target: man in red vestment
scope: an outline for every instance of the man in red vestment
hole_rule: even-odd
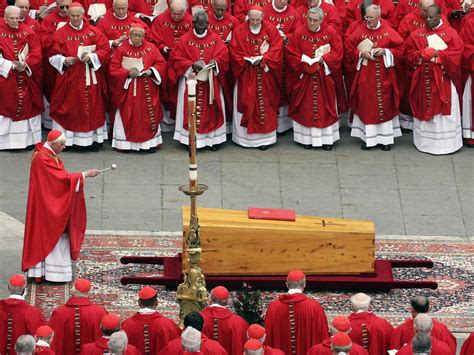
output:
[[[472,332],[467,339],[465,339],[460,352],[460,355],[470,355],[474,354],[474,332]]]
[[[304,273],[299,270],[293,270],[288,274],[286,284],[288,289],[288,293],[280,295],[278,299],[272,301],[269,306],[265,318],[265,327],[267,335],[266,344],[276,348],[280,349],[287,354],[304,355],[312,346],[320,343],[328,337],[328,322],[324,311],[319,302],[306,296],[303,292],[306,285]]]
[[[461,115],[458,94],[461,90],[461,68],[463,44],[457,32],[447,24],[442,21],[440,7],[433,5],[428,8],[426,22],[427,26],[411,34],[406,43],[406,59],[409,65],[414,68],[409,94],[409,102],[414,116],[414,128],[413,137],[415,146],[419,151],[435,155],[450,154],[455,152],[462,147]]]
[[[371,354],[376,355],[385,355],[390,348],[390,341],[393,330],[393,327],[385,319],[381,318],[369,311],[371,297],[363,293],[358,293],[351,297],[351,306],[353,313],[348,316],[351,326],[351,331],[349,334],[353,342],[362,346]]]
[[[201,332],[209,338],[219,342],[229,355],[240,355],[243,351],[243,345],[247,339],[246,332],[248,328],[248,323],[242,318],[226,308],[230,303],[230,296],[228,291],[225,287],[219,286],[212,290],[209,297],[210,304],[200,312],[204,320],[204,326]]]
[[[431,334],[433,327],[432,318],[427,314],[420,314],[416,316],[413,322],[414,329],[415,335],[423,334],[431,338],[431,348],[430,355],[456,355],[456,350],[452,351],[448,345],[444,342],[438,339]],[[397,353],[399,355],[411,355],[416,351],[412,347],[413,341],[413,337],[409,342],[399,349]]]
[[[26,278],[22,275],[18,274],[13,276],[9,279],[8,288],[10,295],[7,299],[0,300],[0,354],[13,354],[13,350],[16,342],[19,337],[24,334],[35,334],[38,327],[45,324],[46,321],[39,308],[32,306],[24,300],[26,285]]]
[[[185,329],[189,327],[193,328],[200,332],[201,340],[201,345],[200,350],[203,354],[208,355],[226,355],[227,352],[217,341],[209,339],[207,336],[202,333],[202,329],[204,325],[204,320],[200,313],[194,311],[189,313],[185,316],[183,321]],[[185,353],[184,349],[181,342],[181,338],[178,338],[171,341],[160,351],[159,355],[166,355],[170,354],[177,355],[181,355]]]
[[[83,355],[101,355],[109,351],[109,349],[107,344],[112,334],[120,330],[120,320],[118,316],[114,314],[106,314],[102,319],[100,325],[100,329],[102,333],[102,336],[98,338],[92,343],[85,344],[82,346],[81,353]],[[125,355],[136,355],[141,354],[136,347],[132,345],[128,345],[125,352]]]
[[[300,26],[307,26],[307,21],[306,19],[309,9],[315,7],[319,8],[323,11],[326,25],[330,26],[342,34],[343,25],[341,19],[337,10],[335,6],[322,0],[307,0],[307,4],[299,6],[296,11],[300,14]]]
[[[140,308],[133,316],[125,320],[122,325],[122,329],[126,332],[130,343],[139,349],[142,354],[158,354],[161,349],[165,347],[167,343],[179,336],[181,332],[177,325],[171,320],[161,315],[156,309],[158,303],[156,290],[149,286],[145,286],[138,292],[138,304]]]
[[[48,133],[47,142],[37,144],[31,160],[29,189],[27,207],[23,248],[22,271],[28,271],[28,276],[34,278],[39,282],[43,276],[47,281],[58,282],[68,282],[72,280],[72,269],[71,260],[77,260],[85,233],[86,225],[86,210],[83,187],[85,177],[96,177],[100,172],[96,169],[91,169],[84,172],[68,173],[64,168],[63,163],[57,155],[65,148],[65,137],[61,132],[53,130]]]
[[[415,319],[418,314],[427,314],[429,310],[429,301],[427,297],[421,296],[416,296],[411,301],[411,309],[412,317],[407,319],[405,322],[400,325],[393,331],[390,344],[390,349],[400,349],[405,344],[409,344],[415,333],[413,319]],[[445,342],[454,354],[456,350],[456,339],[446,326],[432,318],[432,328],[431,335],[441,341]]]
[[[53,120],[53,128],[64,132],[67,146],[74,145],[84,147],[93,152],[97,152],[100,143],[107,139],[107,133],[105,115],[107,86],[104,68],[110,59],[110,48],[107,39],[100,31],[83,20],[84,10],[81,4],[75,2],[70,5],[69,14],[70,22],[54,33],[53,40],[54,44],[49,53],[49,62],[58,72],[54,90],[51,97],[50,114]],[[72,84],[76,90],[69,90]]]
[[[170,56],[169,65],[169,78],[172,83],[179,83],[178,91],[175,132],[173,137],[184,145],[189,145],[187,91],[186,78],[191,71],[198,75],[196,90],[196,139],[197,149],[208,146],[213,151],[217,150],[219,145],[226,141],[225,110],[225,102],[221,83],[227,72],[229,63],[228,49],[224,42],[216,33],[208,30],[208,15],[201,10],[194,15],[193,24],[194,28],[181,37]]]
[[[271,3],[272,0],[235,0],[234,5],[234,15],[238,20],[241,24],[249,19],[249,12],[253,6],[264,8]]]
[[[279,108],[282,73],[283,49],[283,40],[277,29],[270,22],[262,20],[264,16],[262,7],[253,7],[249,12],[249,20],[238,27],[234,32],[230,47],[232,72],[236,81],[233,97],[233,120],[232,139],[238,145],[266,150],[270,145],[276,143],[276,132],[278,125],[277,117]]]
[[[82,279],[77,279],[74,284],[72,295],[65,304],[56,308],[52,313],[49,324],[54,331],[54,338],[51,347],[57,354],[66,355],[76,355],[80,353],[82,345],[94,342],[97,338],[101,336],[100,327],[100,323],[103,317],[107,312],[102,306],[92,303],[89,298],[89,294],[91,289],[91,284],[88,280]]]
[[[312,346],[306,355],[332,355],[331,349],[333,340],[336,335],[340,334],[349,335],[352,331],[350,322],[348,318],[343,316],[336,316],[332,321],[330,325],[330,332],[332,335],[324,340],[322,343]],[[370,355],[363,347],[356,343],[352,340],[352,346],[349,355]]]
[[[121,150],[144,150],[151,153],[155,152],[157,147],[162,143],[160,124],[163,117],[160,87],[166,76],[166,63],[159,51],[153,44],[145,40],[145,27],[140,24],[132,24],[129,37],[114,53],[110,66],[110,86],[114,120],[112,147]]]
[[[113,333],[110,338],[106,344],[109,350],[103,354],[109,354],[123,355],[132,354],[137,355],[141,352],[136,348],[128,344],[128,338],[126,333],[122,330]]]
[[[332,150],[333,143],[339,139],[339,125],[336,94],[336,78],[342,78],[341,66],[343,55],[343,45],[340,35],[330,26],[326,25],[323,11],[318,7],[308,9],[307,24],[298,28],[291,37],[287,49],[289,96],[289,115],[293,120],[294,140],[306,148],[321,147],[325,150]],[[308,95],[309,91],[313,95]]]
[[[175,47],[179,39],[192,28],[192,16],[187,12],[186,0],[172,0],[170,4],[170,9],[157,17],[151,27],[151,40],[158,48],[167,61],[170,54]],[[168,82],[163,93],[163,102],[166,110],[162,125],[163,132],[174,131],[178,90],[178,82],[173,84]]]
[[[403,20],[408,16],[415,13],[420,13],[420,11],[423,6],[423,0],[399,0],[396,9],[396,14],[397,22],[400,26]],[[446,8],[444,0],[433,0],[432,3],[438,5],[442,10],[443,15],[446,14]],[[424,24],[425,20],[420,20]],[[405,38],[407,37],[401,36]]]
[[[380,20],[381,16],[380,6],[371,5],[366,8],[366,26],[362,25],[346,38],[346,69],[354,74],[349,97],[351,110],[354,114],[351,136],[360,138],[362,142],[361,149],[365,150],[378,145],[384,151],[390,151],[395,137],[401,136],[399,121],[399,92],[397,76],[395,69],[403,52],[403,39],[387,23]]]
[[[30,7],[30,4],[28,0],[16,0],[14,5],[20,9],[20,22],[21,22],[29,27],[36,33],[38,33],[40,26],[39,22],[34,19],[28,15]]]
[[[35,354],[48,355],[55,355],[55,353],[50,347],[52,340],[54,336],[54,332],[52,328],[47,325],[38,327],[35,335],[36,343]]]
[[[393,27],[396,28],[398,25],[395,11],[396,9],[392,1],[393,0],[372,0],[372,5],[377,5],[381,11],[380,18],[387,21],[388,24]],[[347,27],[354,21],[359,22],[363,20],[361,13],[360,8],[362,4],[363,0],[350,0],[347,5],[346,20]]]
[[[263,349],[263,354],[268,355],[284,355],[283,351],[279,349],[273,348],[267,345],[263,345],[265,344],[266,334],[265,328],[258,324],[251,324],[247,330],[247,336],[249,340],[252,339],[258,340],[262,345]]]
[[[0,26],[0,94],[4,103],[0,107],[0,150],[9,149],[24,149],[41,141],[41,114],[43,107],[41,88],[41,49],[39,41],[33,30],[20,21],[20,8],[13,6],[8,6],[5,11],[5,23]]]
[[[463,137],[467,146],[474,149],[474,86],[472,82],[474,77],[474,16],[469,21],[465,22],[460,33],[460,37],[464,44],[463,59],[462,64],[463,94],[462,101],[463,105],[462,110],[462,117]]]

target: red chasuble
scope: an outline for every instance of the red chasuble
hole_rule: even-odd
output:
[[[343,46],[339,34],[331,27],[323,23],[318,32],[311,32],[306,25],[298,28],[290,38],[287,48],[289,95],[289,115],[293,120],[306,127],[325,128],[337,122],[338,118],[336,106],[336,84],[335,77],[342,78],[341,65],[343,54]],[[323,59],[332,74],[326,75],[323,64],[317,63],[311,65],[300,62],[303,54],[313,59],[316,49],[326,44],[330,44],[330,52],[324,55]]]
[[[420,14],[420,0],[399,0],[396,9],[396,15],[397,23],[401,24],[404,18],[406,18],[409,14],[416,13]],[[442,15],[446,13],[446,8],[444,0],[435,0],[435,4],[441,8]]]
[[[358,344],[369,350],[369,353],[375,355],[386,355],[390,347],[390,341],[393,330],[393,328],[385,319],[381,318],[370,312],[361,312],[357,313],[353,313],[348,317],[351,325],[351,331],[349,335],[354,343]]]
[[[108,346],[107,344],[110,339],[103,336],[101,336],[93,343],[89,343],[82,346],[81,355],[102,355],[108,352]],[[132,345],[128,345],[125,351],[125,355],[139,355],[140,353],[136,347]]]
[[[67,173],[62,162],[52,151],[44,147],[42,143],[38,143],[32,157],[30,171],[30,179],[26,217],[22,264],[22,270],[25,271],[45,259],[55,246],[64,232],[68,230],[71,250],[71,258],[76,261],[79,256],[80,248],[84,237],[86,225],[86,209],[83,190],[83,178],[82,173]],[[79,181],[79,192],[75,191]]]
[[[328,337],[328,323],[324,311],[318,301],[308,298],[304,293],[297,293],[295,294],[282,294],[277,300],[273,300],[270,304],[265,317],[266,343],[271,346],[282,350],[287,354],[305,355],[312,346],[320,343]]]
[[[411,341],[414,335],[413,319],[409,317],[406,321],[394,329],[391,339],[390,345],[390,349],[400,349],[405,344],[411,344]],[[437,339],[447,344],[452,353],[455,354],[456,350],[456,339],[453,334],[449,331],[445,325],[439,322],[432,318],[433,326],[432,330],[431,335]]]
[[[116,17],[113,12],[108,12],[98,23],[96,27],[106,36],[108,40],[115,40],[119,38],[125,34],[128,38],[130,28],[132,24],[137,23],[141,23],[146,29],[146,33],[148,33],[148,26],[144,22],[137,18],[133,16],[131,12],[129,11],[126,17],[121,19]]]
[[[42,346],[36,345],[34,354],[47,355],[54,355],[56,354],[50,347],[46,346]]]
[[[129,70],[122,67],[122,61],[124,57],[129,58],[141,58],[144,66],[144,71],[152,67],[157,70],[161,77],[161,87],[166,79],[166,63],[159,51],[153,44],[145,40],[140,46],[136,47],[131,44],[129,40],[125,40],[123,44],[115,51],[110,65],[111,93],[112,104],[115,114],[115,109],[119,109],[127,141],[132,142],[144,142],[153,138],[156,134],[163,116],[161,105],[160,94],[161,88],[149,77],[139,77],[131,81],[128,89],[124,89],[124,85],[129,76]]]
[[[173,321],[163,316],[158,311],[150,314],[141,314],[137,312],[135,315],[125,320],[122,325],[122,329],[127,333],[129,344],[133,345],[138,348],[141,354],[157,354],[161,349],[165,347],[168,342],[180,336],[181,331]]]
[[[271,0],[235,0],[234,7],[234,15],[238,20],[241,23],[245,22],[249,11],[252,6],[256,5],[261,7],[264,8],[268,5],[271,4]]]
[[[243,352],[243,347],[247,339],[247,335],[248,323],[242,318],[231,311],[222,307],[212,307],[208,306],[201,311],[201,314],[204,319],[204,326],[201,332],[209,338],[218,341],[222,347],[226,350],[229,355],[241,355]]]
[[[250,30],[248,22],[241,24],[234,32],[230,47],[231,55],[231,68],[234,76],[238,82],[237,110],[243,114],[240,126],[247,127],[247,134],[264,133],[269,133],[276,130],[278,125],[277,116],[279,107],[282,72],[283,48],[283,41],[277,29],[271,24],[263,20],[259,34],[253,34]],[[243,57],[261,56],[261,49],[263,44],[269,44],[269,50],[263,54],[263,60],[256,66],[252,65]]]
[[[79,2],[82,4],[85,10],[85,16],[87,16],[89,8],[92,4],[103,4],[105,5],[107,10],[111,9],[113,1],[111,0],[80,0]]]
[[[464,44],[464,48],[462,62],[462,90],[464,90],[465,84],[470,75],[474,80],[474,21],[474,17],[471,17],[471,19],[465,23],[460,33],[460,37]],[[472,113],[474,113],[474,86],[472,83],[471,85],[471,97]],[[474,131],[474,114],[473,114],[471,118],[471,130]]]
[[[39,308],[31,306],[25,301],[13,298],[9,298],[4,300],[0,300],[0,354],[15,354],[14,349],[16,341],[20,336],[26,334],[35,335],[38,327],[47,323]]]
[[[44,95],[50,103],[51,93],[53,92],[56,79],[57,70],[50,65],[48,54],[53,45],[53,36],[57,28],[60,23],[69,23],[69,17],[61,17],[57,8],[56,8],[42,21],[38,35],[39,36],[42,48],[43,62],[43,85]]]
[[[332,355],[331,346],[331,337],[327,337],[322,343],[312,346],[308,352],[307,355]],[[368,355],[369,353],[362,347],[356,343],[352,342],[352,347],[349,353],[347,354],[352,355]]]
[[[21,22],[16,30],[5,24],[0,25],[0,52],[3,58],[12,61],[19,61],[18,56],[23,49],[28,46],[29,52],[26,58],[25,62],[31,71],[31,76],[27,74],[28,69],[22,72],[18,72],[11,69],[7,78],[0,76],[0,89],[2,100],[4,104],[0,105],[0,115],[10,118],[14,121],[29,119],[39,114],[44,110],[42,97],[41,82],[42,71],[41,64],[41,48],[39,40],[31,28]]]
[[[436,114],[451,115],[451,80],[459,92],[461,92],[461,67],[463,44],[456,31],[447,24],[444,23],[435,29],[423,28],[411,34],[407,41],[405,56],[410,66],[415,67],[410,89],[409,101],[414,116],[420,120],[431,120]],[[428,61],[421,58],[421,51],[429,45],[426,36],[437,34],[448,45],[447,49],[438,51],[438,55],[437,62]]]
[[[469,337],[465,340],[462,346],[460,353],[460,355],[470,355],[474,354],[474,333],[471,333]]]
[[[270,347],[271,346],[264,346],[264,355],[285,355],[285,354],[282,350]]]
[[[201,334],[201,343],[200,352],[205,355],[228,355],[227,351],[216,341],[212,340],[208,338],[203,334]],[[182,346],[181,339],[179,338],[171,341],[157,354],[160,355],[181,355],[186,354]]]
[[[431,336],[431,343],[432,341],[430,355],[455,355],[456,353],[451,351],[447,345],[447,344]],[[411,341],[408,343],[399,350],[396,354],[399,355],[412,355],[413,353],[411,345]]]
[[[338,12],[334,5],[322,1],[319,7],[324,13],[324,23],[329,26],[333,27],[333,28],[341,34],[343,30],[343,26],[342,21]],[[303,26],[307,26],[307,15],[309,8],[307,4],[300,6],[297,10],[300,16],[300,21],[299,25]]]
[[[39,22],[27,15],[23,18],[25,19],[19,22],[22,23],[26,25],[32,29],[35,33],[38,33],[40,26]]]
[[[396,10],[392,0],[373,0],[372,3],[373,5],[377,5],[382,9],[381,18],[386,20],[391,26],[396,27],[398,25],[396,16],[395,11]],[[347,5],[346,20],[348,25],[354,21],[363,21],[360,8],[363,0],[350,0]]]
[[[350,92],[349,98],[351,110],[360,117],[361,121],[366,125],[373,124],[378,124],[390,121],[399,114],[399,104],[400,98],[396,70],[403,51],[403,41],[396,31],[391,28],[386,22],[380,22],[380,27],[377,29],[370,29],[365,25],[359,26],[346,40],[346,69],[353,74],[352,88],[348,91]],[[385,68],[383,56],[376,57],[376,60],[368,60],[366,65],[361,64],[359,70],[355,70],[359,59],[359,51],[356,47],[366,38],[373,42],[375,48],[385,48],[390,50],[393,55],[395,63],[395,67]]]
[[[86,74],[85,63],[78,61],[65,69],[64,75],[57,74],[55,88],[51,98],[50,116],[65,129],[74,132],[88,132],[103,126],[105,122],[105,103],[107,87],[104,68],[110,57],[110,48],[106,37],[96,28],[83,21],[83,29],[77,30],[70,25],[66,25],[54,33],[53,40],[54,44],[49,53],[49,57],[60,54],[66,57],[77,57],[79,45],[85,46],[96,45],[96,53],[101,64],[100,69],[94,72],[98,83],[94,84],[92,76],[92,68],[90,72],[90,85],[86,85]],[[69,90],[73,86],[75,90]]]
[[[100,323],[103,316],[108,312],[101,306],[91,303],[89,299],[85,297],[71,297],[66,304],[55,309],[51,316],[49,324],[54,331],[53,341],[50,347],[57,353],[63,355],[72,355],[79,354],[82,345],[93,342],[101,336]]]
[[[215,32],[208,31],[205,37],[199,38],[195,35],[193,30],[191,30],[181,37],[173,51],[171,53],[169,63],[169,80],[175,84],[196,61],[202,60],[207,64],[213,59],[218,65],[219,74],[213,76],[214,90],[214,98],[211,106],[209,103],[209,82],[198,82],[196,89],[196,110],[197,132],[202,134],[211,132],[221,127],[224,122],[223,103],[220,96],[220,89],[223,78],[228,70],[229,60],[229,56],[227,46]],[[184,99],[183,118],[183,128],[188,130],[188,108],[187,101]],[[184,92],[185,97],[187,97],[187,85]]]

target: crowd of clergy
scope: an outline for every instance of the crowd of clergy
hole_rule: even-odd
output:
[[[288,273],[286,285],[289,292],[280,295],[270,303],[265,316],[264,325],[250,324],[230,309],[231,296],[225,287],[219,286],[211,290],[208,305],[200,312],[190,312],[184,318],[182,329],[172,320],[162,315],[156,310],[159,302],[157,290],[147,285],[138,292],[138,311],[129,318],[122,320],[116,314],[108,313],[106,309],[90,300],[91,282],[85,279],[75,279],[71,297],[66,303],[55,308],[48,322],[39,309],[25,301],[26,278],[20,273],[11,277],[8,286],[10,297],[0,301],[0,353],[8,355],[47,354],[75,355],[106,354],[177,355],[181,354],[248,355],[384,355],[388,354],[411,355],[456,355],[457,340],[446,326],[429,315],[429,300],[423,296],[415,296],[407,307],[412,315],[395,328],[385,319],[370,311],[371,297],[363,293],[350,296],[351,314],[335,316],[329,323],[324,310],[316,299],[305,294],[305,274],[297,269]],[[474,355],[474,333],[462,344],[461,355]]]
[[[174,139],[185,145],[189,144],[188,84],[197,81],[190,93],[194,98],[198,148],[216,150],[228,139],[243,147],[265,150],[277,142],[277,134],[293,130],[294,141],[306,148],[330,150],[339,139],[340,116],[348,111],[351,136],[361,140],[361,149],[379,148],[387,152],[402,133],[413,131],[413,143],[419,151],[436,155],[454,153],[464,145],[474,146],[472,73],[474,69],[474,16],[472,0],[399,0],[396,5],[390,0],[265,0],[191,0],[106,0],[3,0],[0,13],[0,88],[0,150],[28,149],[41,140],[43,128],[64,132],[67,147],[97,152],[106,139],[118,151],[139,150],[154,152],[162,143],[162,132],[174,131]]]

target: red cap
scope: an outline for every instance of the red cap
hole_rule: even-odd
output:
[[[60,131],[56,130],[52,130],[48,133],[47,137],[47,141],[51,143],[59,139],[64,134]]]
[[[345,333],[339,333],[331,337],[331,343],[336,346],[347,346],[351,345],[351,338]]]
[[[120,320],[118,316],[114,314],[108,314],[104,316],[101,321],[101,328],[108,330],[114,330],[120,327]]]
[[[258,324],[251,324],[248,329],[247,332],[248,337],[251,339],[256,339],[258,340],[264,337],[265,335],[265,328]]]
[[[261,12],[265,12],[264,11],[263,7],[262,7],[258,5],[252,5],[249,10],[249,11],[256,10]]]
[[[139,298],[145,300],[150,299],[157,295],[157,291],[153,288],[149,286],[145,286],[140,290],[138,294]]]
[[[305,275],[302,271],[298,270],[293,270],[289,272],[287,278],[288,281],[298,281],[303,280],[305,279]]]
[[[26,285],[26,280],[23,274],[14,274],[9,280],[9,284],[14,287],[22,287]]]
[[[89,292],[91,288],[91,282],[85,279],[81,278],[79,279],[77,279],[74,284],[74,288],[79,292],[83,293],[87,293]]]
[[[225,287],[221,286],[216,286],[211,292],[212,295],[216,298],[220,300],[227,300],[229,297],[229,292]]]
[[[69,8],[74,8],[76,7],[83,8],[83,5],[81,3],[77,2],[72,2],[69,6]]]
[[[37,328],[36,335],[38,337],[48,337],[54,334],[52,327],[51,329],[51,327],[47,325],[44,325]]]
[[[246,350],[257,350],[262,349],[263,346],[262,345],[259,340],[254,339],[250,339],[245,343],[244,348]]]
[[[350,322],[348,318],[344,316],[337,316],[332,320],[331,324],[334,328],[340,332],[348,332],[351,328]]]

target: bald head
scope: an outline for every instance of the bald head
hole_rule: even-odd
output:
[[[5,16],[19,15],[20,13],[20,8],[19,8],[16,6],[7,6],[4,11]]]
[[[186,10],[187,8],[187,1],[185,0],[172,0],[170,5],[170,9],[173,10]]]
[[[214,15],[218,18],[222,18],[227,10],[227,0],[213,0],[212,5]]]
[[[128,0],[114,0],[113,3],[113,9],[115,16],[117,16],[119,18],[123,18],[127,15],[128,9]]]
[[[426,19],[427,13],[428,8],[436,3],[435,2],[434,0],[421,0],[420,3],[420,15],[425,19]]]

